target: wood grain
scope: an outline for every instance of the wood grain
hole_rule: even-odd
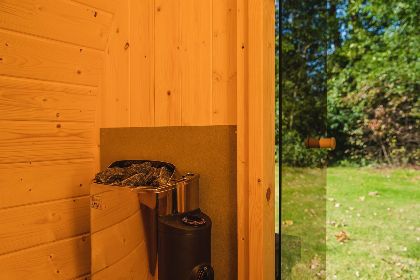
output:
[[[237,68],[236,59],[237,43],[236,26],[237,16],[236,14],[237,0],[213,0],[212,35],[212,124],[217,125],[236,124],[236,70]]]
[[[180,59],[179,64],[176,68],[176,71],[180,71],[181,91],[182,125],[207,125],[211,123],[212,101],[212,84],[211,80],[212,72],[212,23],[212,1],[183,0],[179,2],[180,10]]]
[[[143,223],[140,211],[138,211],[130,216],[129,216],[124,220],[105,229],[92,234],[91,240],[92,244],[92,267],[91,269],[93,274],[115,264],[126,256],[142,243],[146,242],[145,241],[143,230]],[[140,261],[143,262],[148,263],[147,255],[145,258]]]
[[[90,228],[89,219],[89,196],[82,197],[20,207],[17,207],[0,210],[0,223],[2,226],[2,230],[0,234],[1,243],[0,244],[0,255],[46,243],[88,233]]]
[[[109,29],[112,19],[112,15],[108,13],[83,5],[69,1],[43,0],[22,0],[18,1],[10,0],[4,0],[0,2],[0,28],[6,29],[61,41],[102,50],[104,50],[108,36]]]
[[[130,47],[130,30],[129,25],[130,21],[129,0],[123,0],[117,5],[113,23],[111,29],[108,44],[106,51],[105,70],[105,77],[103,89],[104,93],[102,97],[101,109],[102,113],[102,127],[126,127],[130,125],[130,67],[129,63]]]
[[[84,161],[65,161],[43,162],[3,164],[0,165],[0,209],[39,202],[48,201],[80,196],[89,194],[89,186],[94,174],[93,168],[94,164],[94,159],[88,159]]]
[[[244,219],[247,227],[248,241],[243,244],[246,248],[240,252],[245,254],[240,260],[249,259],[245,261],[249,266],[245,279],[274,279],[275,266],[274,225],[274,139],[274,2],[269,0],[247,0],[244,4],[246,11],[245,23],[247,27],[244,32],[248,43],[245,47],[249,47],[244,56],[246,76],[243,82],[247,85],[243,87],[241,100],[246,108],[238,109],[242,115],[238,115],[238,127],[241,127],[241,131],[247,139],[247,143],[241,141],[242,153],[241,157],[247,159],[246,166],[241,167],[248,181],[246,186],[247,192],[245,197],[241,194],[241,199],[247,199],[247,208],[240,212],[249,216]],[[241,268],[244,263],[238,263]],[[241,179],[242,185],[245,180]]]
[[[181,117],[182,111],[181,102],[182,94],[181,90],[180,55],[181,50],[180,31],[180,0],[155,0],[155,92],[155,126],[172,126],[181,125]]]
[[[158,279],[152,277],[149,275],[147,262],[143,261],[147,258],[146,244],[143,242],[138,245],[135,249],[122,259],[113,265],[102,270],[92,275],[92,280],[113,280],[140,279],[144,280],[149,279]]]
[[[118,5],[120,1],[110,0],[71,0],[91,7],[94,7],[113,14],[116,12],[116,8]]]
[[[154,118],[155,114],[154,109],[155,105],[154,82],[154,12],[155,8],[154,4],[155,0],[130,0],[130,126],[135,127],[154,126]]]
[[[2,132],[0,135],[0,148],[2,152],[0,155],[0,164],[8,163],[45,161],[70,159],[93,158],[95,154],[94,135],[94,123],[65,123],[26,121],[0,121],[0,128]]]
[[[93,122],[95,119],[95,106],[97,101],[96,96],[98,92],[97,88],[74,86],[71,85],[14,78],[0,76],[0,120],[18,120],[47,121],[66,122],[71,121],[80,122]]]
[[[59,42],[54,42],[8,31],[0,30],[0,75],[3,75],[36,79],[43,80],[65,82],[75,84],[97,86],[100,81],[103,69],[103,54],[95,50],[84,49],[81,47],[67,45]]]
[[[248,175],[249,171],[248,151],[249,147],[248,134],[248,85],[246,81],[248,80],[248,65],[247,60],[248,46],[246,22],[248,16],[247,9],[246,0],[237,0],[237,28],[236,47],[237,69],[237,206],[237,216],[238,222],[237,231],[238,253],[238,279],[249,279],[249,226],[249,203],[248,199],[249,185],[249,179]]]
[[[0,256],[0,279],[16,280],[27,279],[41,279],[45,280],[56,279],[69,279],[76,278],[80,276],[88,274],[90,270],[90,240],[89,235],[83,235],[68,239],[20,251],[10,254]]]
[[[129,190],[115,190],[115,187],[92,184],[91,187],[91,199],[99,202],[101,205],[100,209],[91,208],[91,232],[96,233],[122,221],[140,210],[140,207],[137,193],[132,192]]]

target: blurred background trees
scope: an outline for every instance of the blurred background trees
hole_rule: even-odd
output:
[[[281,15],[281,57],[280,61],[282,106],[281,120],[282,130],[283,164],[298,166],[310,166],[319,165],[326,154],[321,151],[307,151],[303,146],[304,137],[325,135],[336,136],[338,144],[332,158],[335,163],[352,163],[364,165],[373,163],[394,165],[417,164],[419,157],[419,94],[420,68],[419,53],[420,35],[417,27],[420,11],[420,2],[415,0],[396,1],[388,0],[332,0],[328,1],[320,0],[301,1],[283,0]],[[279,133],[279,123],[276,130]]]

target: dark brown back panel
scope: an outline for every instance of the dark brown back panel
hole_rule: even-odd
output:
[[[100,153],[102,170],[114,161],[128,159],[145,159],[166,161],[174,164],[181,173],[192,172],[200,174],[200,208],[211,217],[213,223],[212,234],[212,261],[216,274],[216,279],[221,280],[237,279],[237,251],[236,180],[236,126],[202,126],[198,127],[166,127],[144,128],[113,128],[101,129],[101,146]]]

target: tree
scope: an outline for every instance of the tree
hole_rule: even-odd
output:
[[[419,48],[420,38],[416,26],[420,12],[418,1],[392,1],[386,0],[358,1],[341,1],[337,7],[341,15],[338,19],[342,42],[334,46],[334,51],[328,58],[328,120],[330,133],[339,137],[339,142],[344,144],[337,154],[340,159],[347,158],[362,163],[375,162],[391,164],[415,164],[419,157],[419,103],[418,98],[420,77]]]

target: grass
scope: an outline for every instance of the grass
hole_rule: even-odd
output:
[[[366,168],[362,169],[350,168],[330,168],[328,172],[327,203],[327,268],[329,279],[420,279],[420,171],[399,169],[380,169]],[[344,243],[337,242],[335,235],[342,230],[348,234],[350,239]]]
[[[282,198],[282,234],[301,237],[301,261],[293,269],[293,279],[316,279],[326,274],[327,279],[420,279],[420,171],[399,169],[349,168],[334,167],[327,170],[294,168],[283,168],[282,173],[283,187]],[[342,230],[350,238],[340,243],[336,237]]]

